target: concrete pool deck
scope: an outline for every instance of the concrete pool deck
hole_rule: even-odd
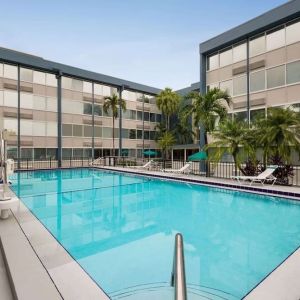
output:
[[[18,273],[18,268],[24,268],[22,260],[27,260],[25,270],[22,271],[18,280],[19,284],[18,288],[25,288],[28,294],[20,295],[19,299],[41,299],[40,291],[44,295],[43,299],[109,299],[109,298],[57,241],[32,213],[28,210],[21,200],[19,204],[7,220],[0,220],[0,236],[6,244],[7,253],[12,249],[9,260],[10,268],[15,268],[15,273]],[[300,299],[300,287],[299,283],[300,273],[300,248],[293,253],[286,260],[273,271],[254,289],[244,299],[272,299],[277,300],[288,299]],[[136,169],[105,167],[105,170],[126,172],[169,179],[184,180],[186,179],[194,183],[198,183],[215,186],[216,181],[220,184],[227,184],[228,189],[233,184],[225,180],[220,180],[190,175],[188,176],[184,175],[166,174],[160,172],[144,171],[140,171]],[[0,253],[0,299],[4,299],[1,293],[6,293],[8,299],[14,293],[9,289],[7,272],[1,263],[1,250]],[[249,191],[264,194],[264,190],[272,188],[272,191],[292,193],[296,196],[292,198],[300,201],[300,189],[295,187],[268,186],[262,187],[255,186],[260,191]],[[35,288],[22,284],[22,275],[30,283],[39,287]],[[10,242],[5,241],[5,236],[10,239]],[[36,272],[43,275],[36,277]],[[235,189],[239,189],[238,184]],[[15,196],[11,191],[11,196]],[[38,285],[40,279],[42,283]],[[48,294],[52,296],[47,298]]]

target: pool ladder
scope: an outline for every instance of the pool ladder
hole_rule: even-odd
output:
[[[171,276],[171,286],[173,286],[175,295],[174,296],[175,300],[187,300],[187,294],[186,281],[185,270],[184,255],[183,242],[183,238],[182,234],[178,233],[177,233],[175,237],[174,255],[173,258],[173,268]]]

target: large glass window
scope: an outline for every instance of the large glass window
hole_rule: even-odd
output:
[[[46,74],[46,85],[50,86],[57,87],[57,80],[54,74]]]
[[[5,90],[4,93],[4,106],[14,107],[18,107],[18,96],[17,92],[11,91],[9,91]]]
[[[69,137],[73,136],[72,124],[62,124],[62,135],[65,136],[71,136]]]
[[[92,132],[92,126],[89,126],[85,125],[84,128],[84,137],[92,137],[93,133]]]
[[[46,74],[42,72],[37,71],[33,71],[33,82],[39,84],[45,85],[46,81]]]
[[[265,118],[265,109],[263,108],[264,109],[260,109],[252,110],[250,112],[250,121],[253,122],[260,120]]]
[[[149,121],[150,115],[150,113],[148,112],[144,112],[144,121]]]
[[[149,131],[144,131],[144,138],[145,140],[149,140],[150,136],[150,135]]]
[[[33,94],[27,93],[21,93],[21,98],[20,107],[22,108],[29,109],[33,109]]]
[[[128,139],[129,137],[129,130],[128,129],[124,129],[123,127],[122,132],[122,136],[124,139]]]
[[[94,93],[97,95],[103,95],[102,85],[98,84],[94,84]]]
[[[47,104],[46,108],[47,106],[47,111],[57,112],[57,100],[56,98],[48,97],[47,98]]]
[[[238,112],[234,113],[234,119],[241,122],[246,122],[247,120],[247,111],[240,111],[242,112]]]
[[[235,96],[245,94],[247,91],[247,80],[246,75],[242,75],[244,76],[237,77],[233,79],[233,95]]]
[[[218,68],[219,66],[219,55],[217,54],[209,56],[208,55],[207,62],[207,70],[213,70]]]
[[[83,126],[81,125],[75,125],[74,123],[73,128],[73,136],[75,136],[82,137],[83,135]]]
[[[97,137],[102,137],[102,127],[96,126],[94,128],[94,136]]]
[[[129,139],[136,139],[136,130],[134,129],[130,129],[129,132]]]
[[[106,138],[112,138],[113,131],[112,128],[108,127],[103,127],[103,137]]]
[[[62,88],[67,89],[72,89],[72,79],[67,77],[62,77]]]
[[[161,123],[162,117],[162,115],[160,114],[156,114],[156,121],[157,123]]]
[[[72,148],[63,148],[62,151],[62,158],[64,159],[68,159],[72,157]]]
[[[155,119],[155,115],[157,114],[153,113],[150,113],[150,122],[155,122],[156,120]]]
[[[280,27],[280,28],[267,32],[266,39],[267,51],[268,51],[279,48],[285,45],[285,31],[284,27]]]
[[[95,103],[94,108],[94,115],[98,116],[102,116],[102,107],[100,105],[96,105]]]
[[[46,98],[42,96],[38,96],[34,95],[33,98],[33,107],[35,110],[39,110],[44,111],[46,110]]]
[[[252,57],[262,53],[265,52],[266,48],[266,41],[265,34],[262,35],[257,37],[250,40],[249,48],[250,56]]]
[[[300,82],[300,61],[295,61],[297,62],[294,62],[287,64],[287,84],[292,84],[298,82]],[[300,32],[299,33],[300,35]]]
[[[143,112],[141,111],[137,111],[137,120],[143,120]]]
[[[20,133],[21,135],[32,136],[33,134],[33,124],[32,120],[26,120],[22,119],[20,120],[21,124],[20,129]]]
[[[46,148],[34,148],[34,159],[45,159],[46,157]]]
[[[136,138],[138,139],[142,139],[143,137],[143,131],[141,130],[137,130],[136,133]]]
[[[232,64],[233,60],[232,55],[232,48],[229,49],[222,52],[220,52],[220,67],[226,66]]]
[[[251,73],[250,76],[250,92],[254,92],[262,90],[266,89],[265,88],[265,70],[261,70],[261,71]]]
[[[232,80],[228,80],[226,81],[220,82],[220,89],[223,91],[227,91],[229,95],[233,96],[232,95]]]
[[[18,128],[17,119],[8,118],[6,119],[5,117],[3,127],[6,129],[11,130],[15,132],[17,135]]]
[[[267,88],[272,88],[281,86],[285,84],[285,66],[283,65],[284,66],[280,66],[273,68],[267,70]]]
[[[237,45],[233,47],[233,62],[238,62],[246,59],[247,57],[247,45],[244,41],[244,43]]]
[[[33,82],[33,71],[29,69],[21,68],[20,71],[20,80],[23,81],[29,82]]]
[[[46,123],[44,122],[34,121],[33,126],[33,135],[36,136],[46,136]]]
[[[72,82],[72,88],[73,90],[82,92],[83,90],[83,81],[77,79],[73,79]]]
[[[58,129],[57,124],[56,122],[47,122],[47,136],[49,136],[56,137],[58,132],[57,133]]]
[[[84,103],[84,112],[83,113],[88,115],[92,115],[92,104],[86,103]]]
[[[18,71],[17,66],[10,65],[4,64],[4,77],[6,78],[13,79],[17,80],[18,78]]]
[[[300,20],[298,19],[299,20],[289,23],[286,27],[286,43],[289,44],[295,43],[300,41]]]
[[[83,91],[84,93],[88,93],[92,94],[92,84],[93,83],[89,82],[84,81],[83,84]]]

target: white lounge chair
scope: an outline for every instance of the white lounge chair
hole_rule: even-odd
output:
[[[127,166],[130,168],[147,169],[149,170],[152,166],[154,163],[154,162],[155,161],[151,160],[146,163],[146,164],[138,166]]]
[[[242,181],[246,181],[248,180],[250,181],[250,185],[252,185],[253,182],[260,182],[263,186],[266,181],[271,181],[273,186],[277,179],[274,175],[273,177],[273,173],[277,168],[277,166],[269,166],[267,169],[260,174],[256,176],[231,176],[231,179],[236,180],[237,180],[240,185],[242,184]]]
[[[178,169],[166,168],[168,169],[163,169],[160,171],[165,172],[179,174],[186,174],[184,173],[188,174],[190,173],[192,164],[190,163],[186,163],[182,168]]]

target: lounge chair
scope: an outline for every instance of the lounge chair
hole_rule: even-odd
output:
[[[155,161],[151,160],[146,163],[146,164],[138,166],[127,166],[130,168],[147,169],[149,170],[152,166],[154,163],[154,162]]]
[[[190,173],[192,164],[190,163],[186,163],[182,168],[178,169],[166,168],[168,169],[163,169],[160,171],[165,172],[178,174],[182,174],[186,173],[188,174]]]
[[[274,175],[273,177],[273,173],[277,168],[277,166],[269,166],[267,169],[260,174],[256,176],[231,176],[231,179],[236,180],[237,180],[240,185],[242,184],[242,181],[246,181],[248,180],[250,181],[250,185],[252,185],[253,182],[260,182],[263,186],[265,182],[272,182],[272,184],[273,186],[277,179]]]

